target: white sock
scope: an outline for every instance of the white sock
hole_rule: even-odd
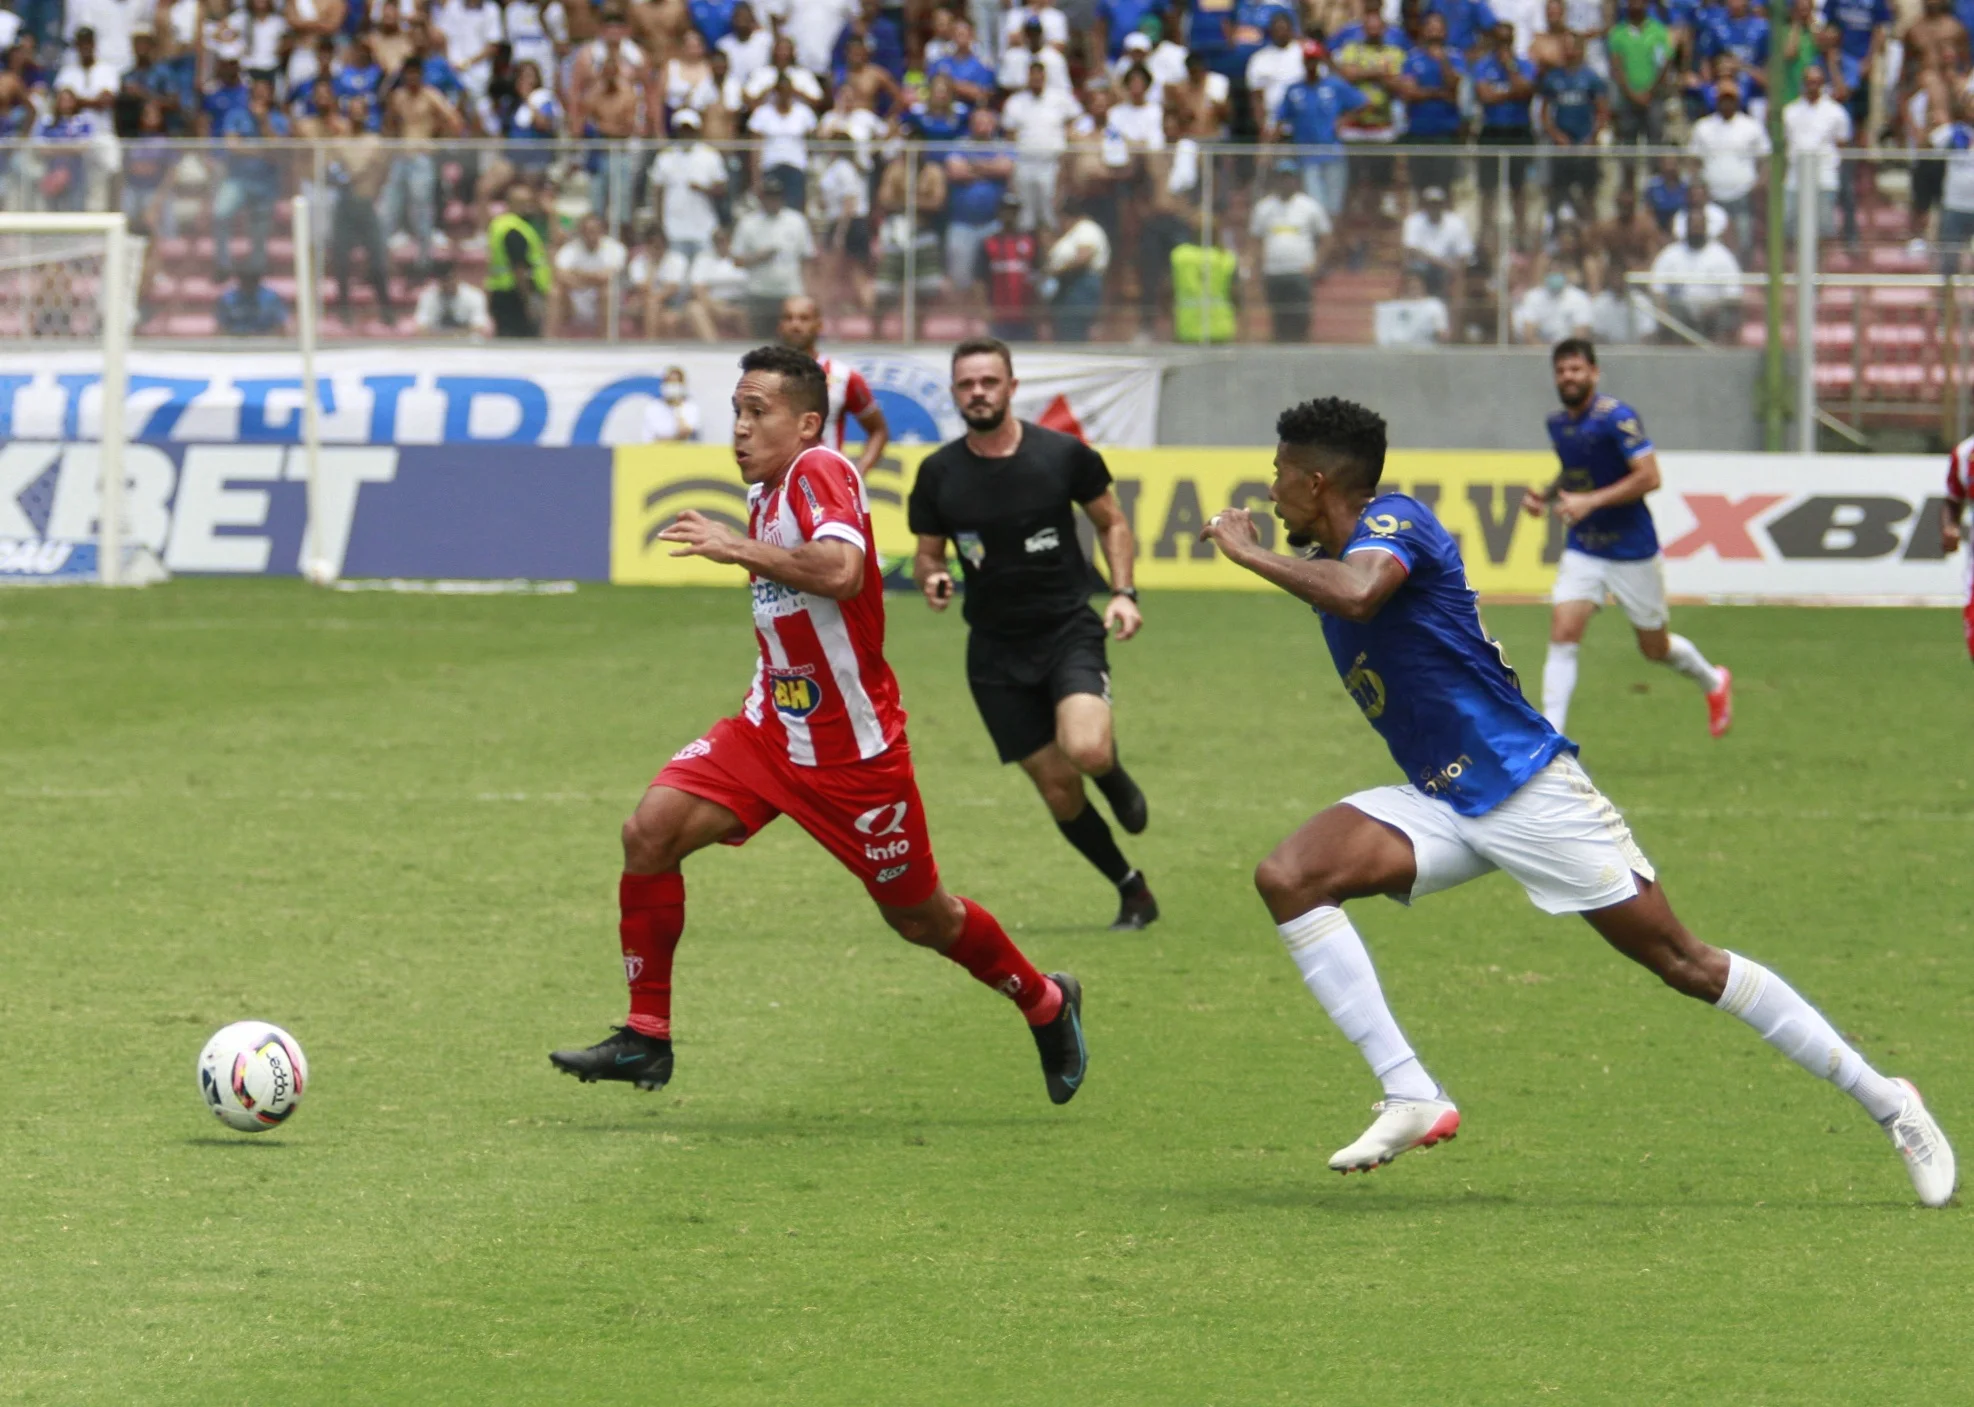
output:
[[[1356,1044],[1389,1096],[1404,1099],[1429,1099],[1438,1096],[1438,1087],[1413,1052],[1385,1002],[1371,959],[1359,935],[1341,909],[1325,905],[1278,925],[1278,930],[1306,985],[1345,1036]]]
[[[1551,725],[1559,732],[1564,731],[1570,702],[1577,681],[1579,645],[1552,642],[1548,647],[1542,678],[1542,712]]]
[[[1780,977],[1756,963],[1730,951],[1730,969],[1725,989],[1716,1006],[1752,1026],[1763,1039],[1815,1076],[1826,1079],[1856,1099],[1880,1123],[1897,1114],[1905,1099],[1903,1088],[1873,1070],[1822,1015]]]
[[[1717,671],[1690,640],[1678,634],[1670,634],[1669,638],[1669,651],[1662,663],[1698,683],[1704,691],[1711,693],[1719,686],[1719,677]]]

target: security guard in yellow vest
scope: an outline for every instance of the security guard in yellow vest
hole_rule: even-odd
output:
[[[1191,242],[1174,248],[1171,254],[1174,341],[1181,344],[1224,343],[1233,341],[1236,325],[1234,298],[1238,261],[1232,251],[1222,247],[1209,248]]]
[[[488,266],[484,287],[498,338],[539,338],[540,325],[535,306],[536,295],[547,296],[552,286],[552,269],[545,240],[532,220],[538,206],[533,188],[517,182],[507,193],[507,210],[490,222],[487,239]]]

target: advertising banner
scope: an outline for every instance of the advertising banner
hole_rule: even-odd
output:
[[[595,351],[511,343],[479,347],[392,345],[319,351],[316,359],[321,438],[329,444],[607,446],[641,442],[643,416],[669,365],[682,369],[702,420],[702,443],[727,443],[739,351],[656,344]],[[133,438],[154,442],[292,444],[300,439],[301,366],[294,352],[136,351],[130,353],[126,424]],[[1021,357],[1016,413],[1066,427],[1073,423],[1094,443],[1149,446],[1156,433],[1160,376],[1156,358],[1038,351]],[[100,413],[100,353],[0,351],[0,439],[85,440],[97,437]],[[950,401],[947,355],[937,348],[922,352],[845,350],[841,357],[867,378],[898,443],[938,443],[963,431]]]

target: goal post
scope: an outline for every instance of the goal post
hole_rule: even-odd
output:
[[[123,213],[0,212],[0,350],[0,355],[30,363],[37,352],[98,347],[102,359],[98,424],[100,483],[95,575],[105,585],[122,585],[128,578],[125,570],[124,453],[126,434],[127,355],[144,243],[130,237]]]

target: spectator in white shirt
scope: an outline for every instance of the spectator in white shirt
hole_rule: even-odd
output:
[[[1013,46],[1029,27],[1040,27],[1045,43],[1060,51],[1066,50],[1069,36],[1069,26],[1066,13],[1045,0],[1038,3],[1023,5],[1009,10],[1002,20],[1002,38],[1004,48]]]
[[[697,112],[687,107],[673,114],[671,128],[674,139],[654,160],[650,170],[651,182],[658,195],[658,205],[665,238],[671,250],[687,263],[702,250],[709,248],[719,222],[716,202],[727,192],[728,172],[724,159],[710,144],[701,139],[702,119]]]
[[[1742,293],[1738,284],[1710,282],[1681,283],[1682,276],[1738,276],[1742,269],[1732,253],[1718,240],[1709,236],[1695,219],[1684,238],[1667,245],[1654,259],[1651,271],[1651,290],[1660,307],[1713,341],[1731,340],[1738,336],[1741,319]]]
[[[1002,128],[1017,141],[1017,159],[1014,177],[1014,192],[1020,203],[1020,228],[1025,231],[1056,227],[1056,192],[1061,159],[1067,149],[1070,126],[1083,115],[1081,106],[1069,92],[1048,85],[1045,64],[1032,61],[1027,87],[1009,97],[1002,111]]]
[[[1088,342],[1100,308],[1104,275],[1108,268],[1112,253],[1109,238],[1091,214],[1095,198],[1087,195],[1072,202],[1074,217],[1062,235],[1049,247],[1044,263],[1052,293],[1054,335],[1057,342]]]
[[[1067,62],[1061,51],[1045,42],[1043,30],[1038,23],[1031,23],[1020,34],[1021,43],[1010,44],[1003,53],[997,73],[998,86],[1004,91],[1012,92],[1027,86],[1029,67],[1035,62],[1043,65],[1049,86],[1070,92],[1072,88]]]
[[[1832,238],[1836,232],[1835,216],[1842,157],[1840,148],[1853,138],[1852,120],[1844,106],[1829,96],[1822,71],[1814,66],[1804,70],[1802,94],[1784,108],[1782,115],[1789,159],[1785,180],[1785,222],[1792,230],[1795,225],[1798,172],[1805,156],[1814,154],[1817,180],[1817,225],[1820,238]]]
[[[131,67],[135,57],[130,35],[139,27],[153,28],[156,7],[133,0],[67,0],[63,13],[63,35],[74,46],[85,27],[93,33],[97,58],[119,73]]]
[[[459,281],[456,268],[450,261],[440,261],[434,268],[434,279],[419,293],[414,312],[414,324],[418,331],[430,335],[453,336],[467,334],[482,337],[492,336],[493,328],[486,296],[480,288]]]
[[[606,233],[601,218],[592,213],[582,217],[576,238],[567,242],[554,256],[554,289],[547,322],[547,335],[552,338],[564,334],[572,325],[600,326],[603,320],[603,295],[626,266],[628,254],[622,243]]]
[[[758,23],[752,6],[743,0],[733,11],[730,31],[717,42],[717,49],[727,54],[729,63],[729,76],[744,86],[754,73],[771,62],[774,48],[774,36],[768,28]]]
[[[758,68],[739,85],[744,104],[749,108],[768,98],[782,79],[787,78],[795,95],[811,107],[820,106],[824,100],[823,86],[816,74],[797,63],[795,42],[785,34],[774,40],[771,46],[769,63]]]
[[[642,423],[642,438],[647,443],[666,443],[689,442],[698,439],[701,427],[699,408],[690,397],[684,370],[676,365],[664,367],[661,376],[661,395],[647,404]]]
[[[794,211],[806,210],[807,137],[818,127],[817,113],[806,104],[796,102],[792,81],[784,74],[777,80],[770,100],[753,110],[748,119],[748,132],[761,139],[758,168],[767,176],[779,176],[782,195]]]
[[[1674,242],[1686,238],[1689,223],[1696,218],[1704,229],[1704,237],[1710,239],[1722,239],[1729,233],[1731,217],[1723,206],[1711,199],[1711,194],[1704,182],[1696,179],[1688,187],[1685,207],[1674,213],[1670,227],[1670,234]]]
[[[779,32],[794,41],[797,62],[814,73],[826,73],[831,69],[834,50],[843,29],[860,11],[860,0],[790,0],[780,18]]]
[[[566,11],[561,0],[549,0],[545,5],[538,0],[508,0],[503,9],[503,24],[514,64],[533,61],[543,73],[554,72],[559,53],[567,48],[569,41]]]
[[[1313,301],[1313,287],[1323,245],[1333,225],[1323,207],[1302,190],[1299,165],[1291,158],[1276,162],[1271,178],[1269,193],[1256,203],[1250,221],[1250,236],[1260,241],[1260,267],[1276,343],[1307,342]]]
[[[1580,269],[1572,265],[1552,267],[1541,282],[1530,287],[1516,304],[1512,319],[1515,338],[1522,343],[1549,346],[1570,337],[1589,337],[1594,314],[1590,298],[1583,288]]]
[[[1752,227],[1752,194],[1760,179],[1760,162],[1769,154],[1770,144],[1764,127],[1742,109],[1738,90],[1732,85],[1721,85],[1716,92],[1717,111],[1694,122],[1688,147],[1700,159],[1707,189],[1732,222],[1734,246],[1745,252]]]
[[[1447,341],[1450,329],[1449,314],[1444,301],[1431,295],[1417,270],[1408,270],[1402,275],[1400,297],[1381,301],[1374,306],[1374,326],[1377,345],[1383,347],[1432,346]]]
[[[1126,73],[1122,99],[1112,106],[1106,118],[1104,132],[1106,139],[1123,143],[1132,154],[1162,150],[1165,144],[1163,109],[1150,100],[1152,79],[1148,70],[1140,64]]]
[[[505,35],[501,8],[487,0],[443,0],[429,11],[430,17],[445,37],[448,60],[465,89],[476,98],[485,95],[491,76],[491,63],[494,46],[504,41]]]
[[[1280,107],[1282,97],[1290,87],[1304,79],[1304,58],[1288,13],[1278,9],[1271,17],[1268,30],[1268,41],[1249,58],[1245,78],[1256,131],[1265,133]]]
[[[787,204],[786,170],[770,168],[760,180],[760,208],[743,215],[736,225],[731,244],[733,262],[747,273],[745,296],[749,325],[753,335],[765,339],[775,335],[783,299],[806,293],[806,273],[817,252],[810,227],[803,213]]]
[[[1447,194],[1441,186],[1429,186],[1421,193],[1421,207],[1407,216],[1401,227],[1401,246],[1405,269],[1418,272],[1429,292],[1447,302],[1457,330],[1464,307],[1466,275],[1475,258],[1475,242],[1463,217],[1448,208]]]
[[[120,84],[120,70],[99,55],[96,32],[86,26],[76,30],[71,58],[57,71],[52,87],[53,92],[69,91],[75,95],[81,114],[86,116],[92,131],[106,133],[112,131],[112,110]]]

